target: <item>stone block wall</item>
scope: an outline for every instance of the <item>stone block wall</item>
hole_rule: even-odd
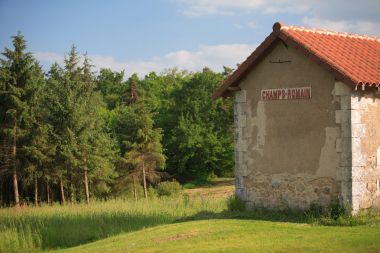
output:
[[[380,165],[379,161],[380,139],[380,94],[376,93],[377,89],[371,88],[366,88],[363,92],[360,88],[351,94],[351,116],[352,158],[352,208],[355,213],[360,209],[364,209],[372,207],[380,207]]]
[[[352,167],[351,169],[352,161],[352,151],[351,149],[352,145],[351,104],[351,89],[345,84],[341,82],[336,82],[334,87],[333,94],[336,100],[340,103],[340,107],[335,113],[335,117],[336,123],[340,128],[340,136],[336,142],[336,151],[340,154],[340,158],[339,165],[337,169],[337,179],[340,183],[341,187],[340,194],[340,199],[341,203],[350,208],[352,207]]]
[[[357,90],[356,91],[350,88],[342,82],[335,82],[334,94],[340,102],[340,110],[336,110],[336,122],[341,128],[341,136],[337,141],[337,151],[340,152],[340,162],[337,171],[337,177],[341,184],[341,201],[355,213],[360,209],[375,206],[380,206],[380,164],[377,160],[379,159],[380,139],[380,96],[376,93],[375,89],[367,88],[367,91]]]
[[[327,206],[338,197],[340,191],[339,186],[334,178],[326,177],[316,177],[315,175],[303,173],[282,173],[271,175],[258,172],[255,172],[248,175],[245,181],[245,186],[247,190],[248,207],[262,207],[272,209],[284,209],[288,208],[295,209],[301,209],[303,210],[309,208],[312,203],[316,203],[323,206]]]

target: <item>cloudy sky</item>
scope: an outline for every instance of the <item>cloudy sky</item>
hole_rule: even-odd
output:
[[[11,46],[11,36],[21,31],[27,40],[29,49],[46,69],[55,61],[62,63],[66,53],[74,43],[80,52],[88,54],[96,68],[110,68],[116,71],[125,70],[128,75],[135,72],[142,76],[152,71],[161,72],[168,68],[176,67],[189,70],[199,70],[207,66],[219,72],[223,66],[234,67],[246,58],[265,37],[271,32],[273,23],[279,21],[289,25],[323,28],[332,30],[371,35],[380,37],[380,0],[374,0],[217,0],[60,0],[0,0],[0,49]]]

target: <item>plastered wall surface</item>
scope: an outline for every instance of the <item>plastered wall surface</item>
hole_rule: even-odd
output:
[[[340,97],[335,94],[335,80],[331,74],[311,60],[280,42],[274,45],[273,50],[243,79],[239,86],[242,90],[235,93],[235,146],[236,184],[237,194],[251,206],[259,206],[273,208],[283,208],[287,207],[304,209],[314,202],[327,205],[333,200],[339,198],[342,190],[340,173],[342,153],[338,150],[341,137],[341,125],[336,122],[336,113],[341,107]],[[275,88],[293,88],[296,87],[312,87],[312,98],[303,100],[263,101],[261,97],[261,90]]]

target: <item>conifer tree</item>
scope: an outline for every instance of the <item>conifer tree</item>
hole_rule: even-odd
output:
[[[137,102],[139,98],[138,90],[137,88],[138,78],[136,74],[133,74],[129,79],[129,87],[127,91],[127,98],[128,104],[133,104]]]
[[[67,182],[69,193],[71,203],[75,202],[75,185],[79,171],[80,161],[78,159],[78,142],[79,140],[77,134],[84,128],[83,121],[79,118],[83,104],[83,96],[85,89],[82,84],[81,67],[78,65],[80,60],[76,49],[73,45],[69,53],[65,58],[63,70],[56,64],[53,65],[49,73],[48,86],[48,96],[45,104],[49,111],[49,115],[48,119],[49,123],[52,127],[51,137],[51,143],[55,145],[56,152],[54,158],[55,176],[59,177],[61,192],[61,199],[64,203],[64,194],[61,190]]]
[[[90,180],[94,174],[99,175],[104,182],[113,175],[113,143],[109,136],[105,133],[102,119],[99,114],[100,107],[104,107],[100,93],[96,89],[96,84],[94,75],[91,70],[91,65],[89,60],[85,55],[82,67],[79,64],[80,59],[74,45],[65,59],[65,65],[63,69],[54,64],[49,74],[48,84],[49,88],[49,95],[46,103],[49,111],[49,121],[52,126],[52,142],[56,147],[55,161],[56,171],[59,180],[62,203],[65,201],[64,186],[67,183],[71,203],[75,202],[77,197],[76,193],[80,192],[80,187],[83,183],[86,202],[89,203],[90,199]]]
[[[27,173],[27,178],[33,183],[34,193],[34,204],[37,205],[39,197],[38,190],[38,180],[42,175],[43,169],[48,161],[48,156],[53,152],[47,142],[47,134],[48,126],[46,123],[45,118],[46,114],[42,103],[44,95],[45,81],[41,67],[35,62],[31,79],[31,84],[29,89],[32,93],[28,102],[28,112],[26,115],[28,116],[27,125],[24,127],[28,130],[22,143],[21,150],[23,157],[22,161]]]
[[[79,139],[78,146],[79,153],[77,155],[83,169],[83,179],[85,190],[86,201],[88,204],[90,200],[89,179],[96,175],[98,183],[101,182],[105,182],[112,178],[114,169],[112,162],[114,158],[114,146],[113,142],[110,138],[104,131],[104,123],[100,117],[98,112],[101,107],[104,107],[100,93],[96,90],[96,86],[94,74],[91,71],[91,65],[89,59],[85,55],[82,71],[82,83],[81,83],[83,91],[81,98],[83,103],[80,107],[77,119],[81,121],[82,126],[81,131],[77,134]]]
[[[64,188],[67,181],[67,168],[68,164],[63,153],[65,143],[64,140],[65,119],[66,115],[65,103],[65,98],[67,93],[67,89],[63,84],[63,79],[64,71],[57,63],[53,63],[47,75],[47,83],[44,90],[43,105],[46,111],[45,121],[46,121],[49,127],[48,132],[48,144],[54,152],[50,157],[50,161],[47,167],[45,166],[44,176],[46,184],[47,199],[49,203],[49,196],[50,188],[49,184],[53,181],[58,181],[61,204],[65,204],[66,201]]]
[[[18,206],[20,201],[18,186],[18,174],[23,171],[19,166],[20,162],[18,154],[19,141],[26,135],[28,130],[26,127],[30,118],[28,115],[29,112],[28,105],[29,100],[33,97],[35,90],[33,80],[33,76],[35,68],[35,60],[30,52],[26,52],[26,41],[20,32],[12,38],[14,50],[6,48],[2,54],[4,58],[0,59],[0,76],[1,82],[0,104],[2,105],[0,109],[0,117],[2,122],[1,129],[1,135],[3,139],[2,143],[6,146],[5,152],[10,154],[10,163],[12,178],[15,205]],[[9,147],[10,151],[6,150]]]
[[[127,147],[127,152],[125,155],[126,162],[131,166],[131,170],[129,172],[129,177],[131,177],[134,183],[136,178],[142,180],[144,191],[144,197],[148,198],[147,189],[147,180],[153,183],[161,178],[165,162],[165,157],[163,153],[163,149],[161,144],[162,134],[161,129],[154,128],[154,123],[151,112],[147,108],[143,99],[140,100],[138,96],[137,80],[137,76],[133,76],[130,80],[129,99],[130,118],[135,118],[134,123],[128,125],[133,127],[134,131],[130,137],[124,141]]]

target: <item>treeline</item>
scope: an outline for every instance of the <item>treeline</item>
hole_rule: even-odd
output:
[[[20,33],[12,37],[13,49],[5,48],[0,60],[0,206],[18,205],[22,202],[39,203],[90,201],[90,197],[103,198],[122,196],[147,197],[150,188],[162,180],[177,180],[182,183],[191,182],[195,183],[204,182],[215,176],[222,176],[231,173],[233,168],[232,120],[232,102],[228,100],[211,101],[212,92],[232,70],[225,68],[224,73],[216,73],[206,68],[202,72],[191,73],[172,69],[160,74],[152,72],[140,80],[136,74],[126,78],[123,71],[119,72],[103,69],[95,73],[87,56],[80,56],[74,46],[65,57],[63,66],[54,63],[46,74],[31,53],[27,51],[26,41]]]

